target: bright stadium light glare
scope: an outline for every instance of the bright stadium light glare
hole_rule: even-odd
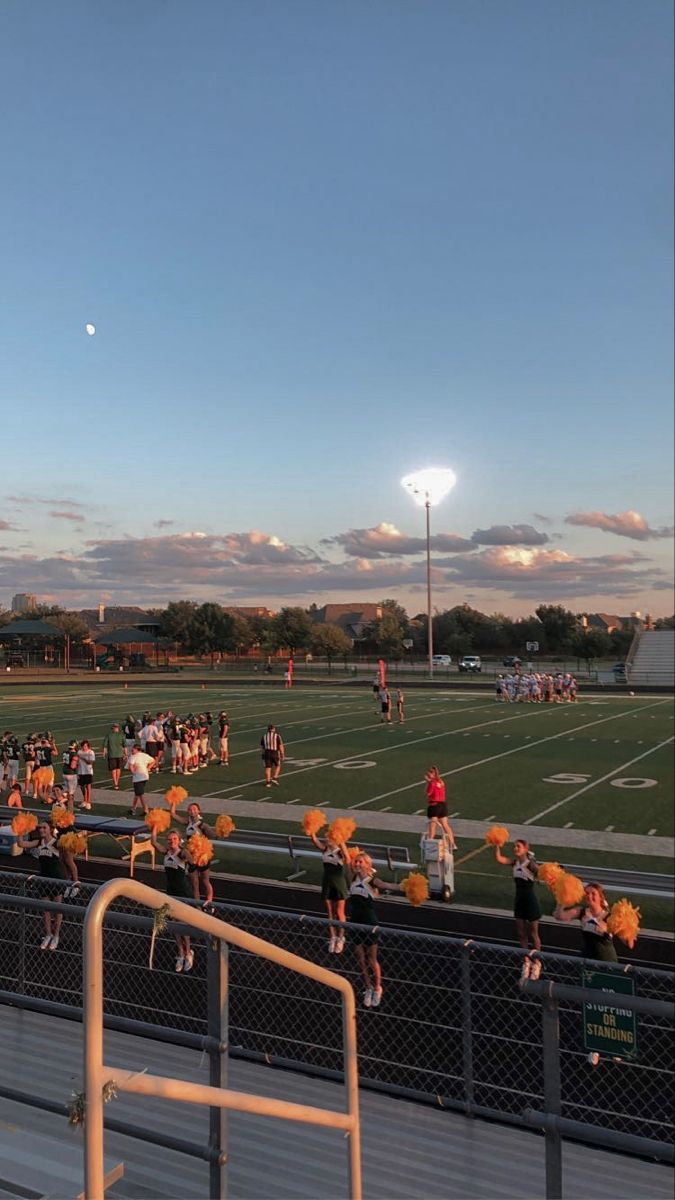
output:
[[[431,569],[430,509],[441,502],[456,484],[456,474],[450,468],[428,468],[408,475],[401,480],[401,484],[419,506],[424,507],[426,511],[426,564],[427,586],[427,611],[428,629],[427,631],[429,676],[433,677],[433,622]]]
[[[427,504],[434,506],[441,502],[452,489],[456,482],[456,475],[450,468],[428,468],[407,475],[401,481],[402,486],[412,496],[416,503],[423,507]]]

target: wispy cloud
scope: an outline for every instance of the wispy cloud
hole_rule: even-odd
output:
[[[651,528],[644,516],[634,510],[610,514],[596,511],[571,514],[565,518],[565,522],[570,525],[594,528],[620,536],[642,541],[666,538],[672,538],[675,533],[675,527]]]
[[[9,522],[3,519],[0,519],[0,531],[18,531],[18,527],[14,526]]]
[[[68,498],[61,497],[55,498],[46,498],[33,495],[8,495],[5,499],[15,504],[28,506],[35,505],[54,506],[60,509],[69,508],[82,508],[82,503]]]
[[[56,519],[67,520],[77,522],[81,522],[85,519],[82,514],[78,512],[73,512],[65,510],[50,510],[49,516]]]
[[[173,520],[164,519],[160,519],[154,522],[154,527],[161,530],[162,529],[173,527],[177,523]]]
[[[471,540],[476,543],[483,545],[521,545],[540,546],[548,543],[550,539],[547,533],[538,531],[530,524],[519,524],[515,525],[493,525],[487,529],[474,531]]]
[[[380,558],[388,556],[405,556],[423,553],[426,548],[426,540],[422,537],[406,535],[400,531],[392,524],[383,522],[378,525],[367,529],[352,529],[323,540],[321,545],[341,547],[347,555],[369,558]],[[436,552],[451,553],[467,551],[475,548],[472,541],[456,534],[441,533],[431,536],[431,548]]]

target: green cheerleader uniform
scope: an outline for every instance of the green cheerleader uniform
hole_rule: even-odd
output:
[[[609,914],[609,908],[598,916],[592,915],[588,909],[584,909],[580,915],[584,957],[606,962],[618,962],[618,958],[611,934],[605,929],[601,931],[600,926],[604,925]]]
[[[323,872],[322,890],[321,894],[323,900],[338,901],[347,899],[349,892],[343,860],[339,850],[332,846],[322,852]]]
[[[192,899],[192,894],[187,876],[188,864],[180,852],[175,853],[167,851],[164,857],[164,867],[168,894],[177,898],[186,899]]]
[[[533,854],[528,856],[524,862],[512,860],[512,868],[515,885],[515,894],[514,915],[516,919],[532,922],[538,921],[541,917],[541,911],[538,899],[535,893],[535,882],[537,874],[537,869]]]
[[[374,903],[375,894],[370,882],[375,876],[371,876],[365,879],[355,877],[350,886],[346,906],[347,921],[355,924],[372,927],[368,929],[361,929],[350,931],[350,939],[354,945],[376,945],[379,938],[379,932],[376,927],[378,923]]]
[[[39,873],[42,877],[61,880],[65,879],[65,872],[59,854],[57,846],[57,836],[53,835],[47,842],[40,843],[32,852],[38,860]]]

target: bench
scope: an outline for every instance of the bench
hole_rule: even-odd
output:
[[[134,877],[134,862],[140,855],[149,854],[153,868],[155,864],[155,851],[150,840],[150,831],[143,821],[135,819],[116,818],[77,812],[72,830],[88,834],[84,857],[88,861],[88,837],[92,835],[105,835],[110,837],[125,851],[125,843],[129,843],[128,852],[123,853],[123,861],[130,861],[130,877]],[[14,809],[4,810],[10,817],[10,823],[0,826],[0,855],[14,856],[23,852],[17,843],[17,837],[11,827],[11,819],[19,810]],[[19,811],[32,812],[42,820],[47,815],[46,810],[23,809]]]
[[[298,866],[298,860],[302,858],[321,858],[321,853],[314,845],[309,837],[299,834],[286,834],[264,831],[256,831],[237,829],[226,839],[214,839],[214,845],[219,849],[242,849],[267,853],[289,855],[293,867]],[[398,874],[408,872],[416,868],[417,864],[411,861],[408,848],[380,843],[367,843],[359,840],[359,847],[372,858],[374,865],[387,867],[398,878]],[[287,877],[290,881],[306,873],[301,869],[295,871]]]

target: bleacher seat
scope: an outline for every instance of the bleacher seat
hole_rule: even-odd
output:
[[[628,683],[640,686],[675,686],[675,630],[663,630],[661,631],[645,631],[640,634],[637,646],[632,654],[628,674]]]

